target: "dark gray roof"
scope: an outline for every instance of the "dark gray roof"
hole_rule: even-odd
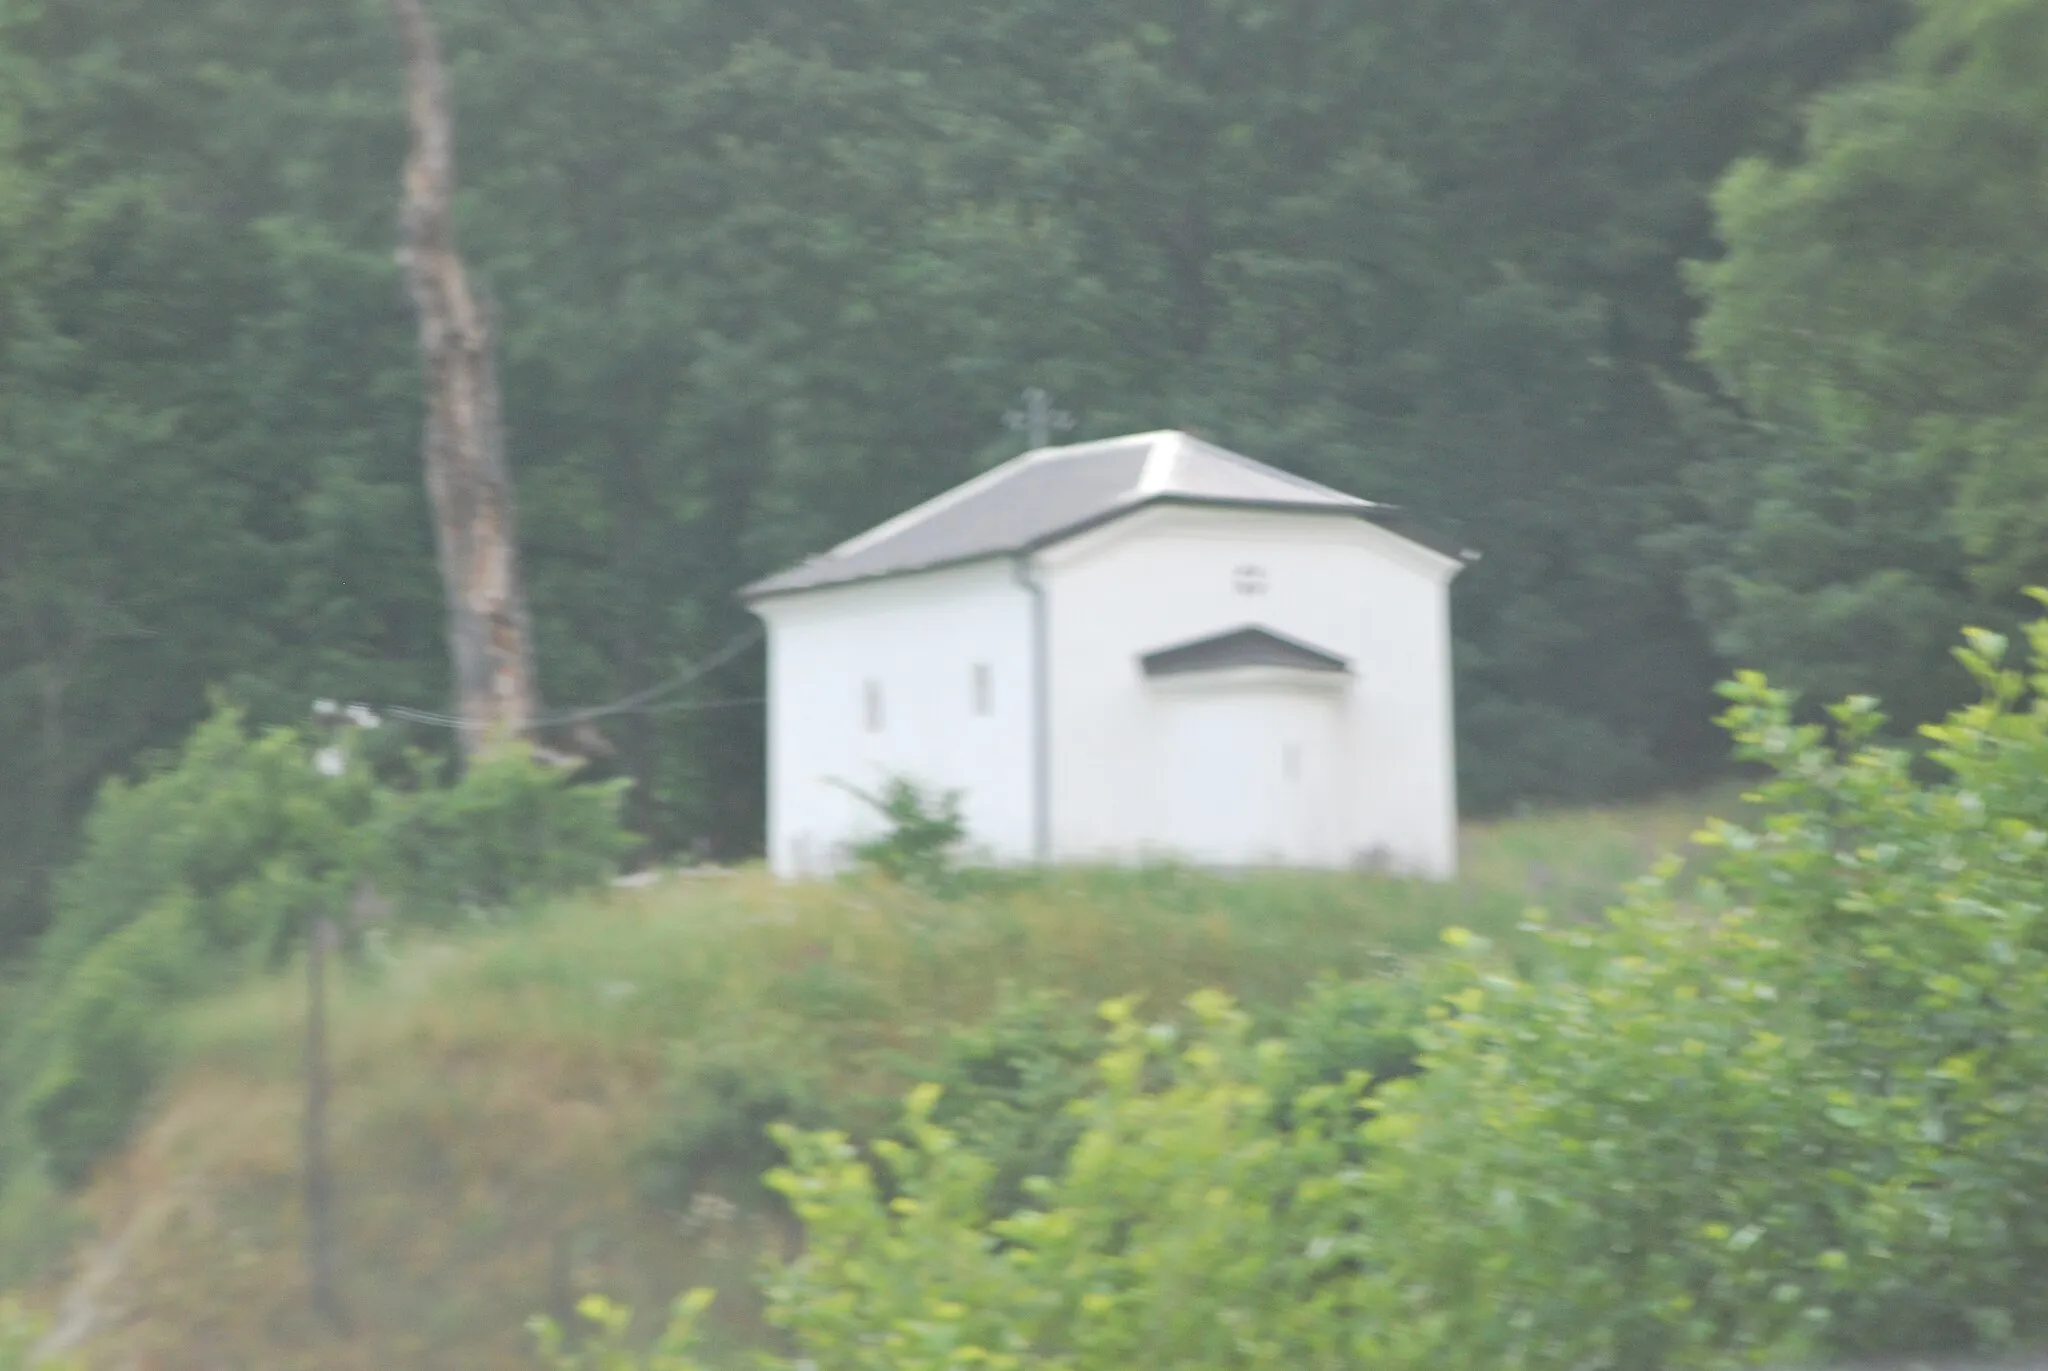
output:
[[[1147,653],[1139,660],[1147,677],[1178,675],[1243,667],[1271,666],[1326,673],[1347,673],[1350,667],[1346,659],[1259,626],[1254,625]]]
[[[1287,473],[1175,430],[1039,449],[1012,460],[798,566],[748,586],[740,593],[750,599],[935,568],[1040,547],[1148,504],[1166,502],[1238,505],[1320,511],[1374,517],[1392,510]]]

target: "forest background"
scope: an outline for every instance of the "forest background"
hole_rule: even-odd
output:
[[[1724,762],[1710,687],[1735,662],[1825,698],[1851,688],[1882,694],[1902,727],[1936,715],[1969,688],[1947,651],[1961,624],[2015,619],[2019,586],[2048,572],[2048,400],[2040,382],[2048,286],[2048,4],[2038,0],[1519,0],[638,0],[437,0],[458,98],[463,245],[494,303],[543,693],[551,706],[627,698],[710,656],[748,627],[732,590],[1015,453],[1003,416],[1026,385],[1048,388],[1086,436],[1177,425],[1363,495],[1400,504],[1485,553],[1458,585],[1460,750],[1469,807],[1610,798],[1692,783]],[[416,338],[393,252],[403,129],[396,42],[381,4],[0,0],[0,816],[0,954],[32,938],[95,789],[189,732],[219,694],[263,721],[302,722],[316,697],[446,709],[443,615],[419,467]],[[735,858],[758,844],[761,802],[758,652],[646,710],[605,721],[634,826],[653,850]]]

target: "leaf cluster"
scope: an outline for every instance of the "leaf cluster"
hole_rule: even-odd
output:
[[[882,833],[854,845],[851,854],[856,862],[892,880],[933,892],[949,884],[966,834],[962,795],[957,791],[934,792],[905,776],[890,776],[876,795],[848,786],[849,792],[871,809],[884,825]]]

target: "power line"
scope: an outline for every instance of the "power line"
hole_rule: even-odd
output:
[[[741,707],[765,703],[767,696],[750,696],[708,701],[681,701],[651,706],[642,711],[647,714],[668,713],[691,713]]]
[[[700,709],[726,708],[761,702],[761,697],[703,702],[673,701],[663,704],[655,703],[730,663],[761,639],[763,631],[756,627],[732,639],[712,655],[662,681],[607,704],[542,713],[529,722],[529,728],[552,728],[630,713],[691,712]],[[425,726],[460,729],[479,729],[489,726],[487,722],[395,705],[379,711],[391,718]]]
[[[664,681],[611,704],[567,711],[537,719],[534,726],[550,727],[579,722],[640,710],[652,702],[698,680],[734,660],[762,638],[762,630],[754,628],[736,637],[712,656]]]

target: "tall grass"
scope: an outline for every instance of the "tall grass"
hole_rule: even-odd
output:
[[[1732,791],[1624,809],[1556,812],[1469,827],[1458,881],[1442,883],[1349,873],[1270,872],[1222,875],[1175,867],[1067,870],[994,880],[963,898],[943,899],[883,883],[779,884],[755,869],[711,877],[676,877],[650,888],[562,904],[539,921],[372,948],[339,994],[343,1051],[375,1058],[414,1045],[543,1038],[566,1051],[635,1060],[664,1044],[767,1019],[898,1038],[918,1023],[976,1019],[1006,984],[1055,985],[1089,1001],[1138,992],[1165,1008],[1196,987],[1223,986],[1255,1006],[1289,1000],[1318,975],[1347,976],[1432,949],[1452,924],[1508,939],[1533,905],[1563,919],[1596,917],[1621,886],[1666,853],[1681,852],[1707,812],[1733,808]],[[256,982],[188,1014],[183,1033],[185,1057],[260,1071],[297,1071],[296,1043],[279,1026],[295,1020],[302,991],[291,975]]]
[[[1222,986],[1260,1014],[1277,1015],[1318,977],[1361,975],[1428,952],[1453,923],[1509,940],[1532,902],[1563,918],[1593,917],[1619,886],[1696,828],[1703,802],[1680,801],[1630,810],[1533,816],[1469,830],[1460,881],[1438,884],[1359,874],[1208,874],[1172,868],[1059,872],[981,881],[973,893],[946,901],[883,884],[779,885],[757,871],[665,882],[561,905],[536,921],[373,945],[336,988],[333,1026],[344,1285],[359,1331],[346,1341],[324,1335],[304,1309],[295,1175],[303,984],[292,974],[257,980],[181,1015],[177,1081],[141,1139],[87,1197],[104,1253],[119,1244],[121,1305],[149,1312],[109,1338],[110,1357],[166,1369],[258,1365],[280,1371],[432,1365],[442,1371],[494,1371],[531,1365],[520,1329],[526,1316],[599,1288],[654,1309],[686,1283],[721,1286],[722,1332],[736,1343],[758,1337],[746,1280],[761,1256],[794,1240],[777,1215],[737,1192],[653,1205],[638,1174],[645,1145],[676,1106],[665,1084],[711,1060],[754,1074],[798,1076],[840,1120],[883,1109],[953,1035],[1017,992],[1054,991],[1084,1005],[1133,992],[1164,1013],[1196,988]]]

